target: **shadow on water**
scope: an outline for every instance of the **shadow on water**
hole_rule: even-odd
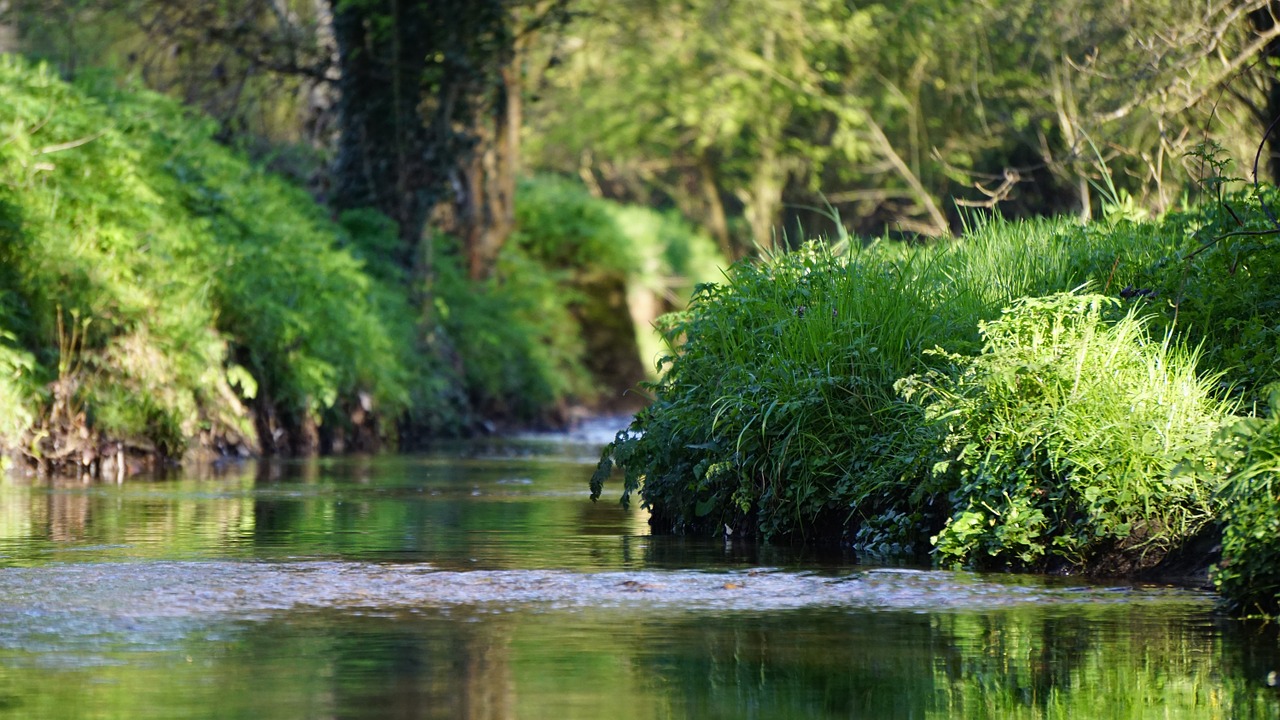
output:
[[[643,512],[588,500],[586,484],[600,446],[581,438],[535,436],[446,446],[431,454],[273,463],[226,472],[118,485],[0,480],[0,718],[134,718],[947,717],[1279,717],[1280,695],[1270,681],[1280,666],[1277,628],[1230,621],[1216,614],[1212,596],[1183,588],[1084,584],[1073,579],[997,576],[857,566],[850,555],[752,544],[649,536]]]

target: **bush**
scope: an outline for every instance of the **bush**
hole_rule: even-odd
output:
[[[596,392],[594,382],[582,364],[583,343],[579,329],[567,306],[574,298],[569,271],[546,266],[528,255],[519,245],[508,245],[501,253],[493,278],[479,283],[468,280],[457,252],[446,251],[435,264],[434,315],[441,328],[440,338],[448,338],[448,351],[459,360],[460,379],[467,399],[464,414],[527,422],[545,418],[570,400],[591,398]]]
[[[1266,418],[1242,418],[1224,429],[1218,439],[1218,457],[1225,467],[1226,475],[1221,502],[1223,528],[1222,559],[1213,573],[1213,579],[1229,610],[1238,615],[1280,616],[1280,388],[1270,392],[1270,416]]]
[[[262,415],[279,418],[286,430],[318,420],[365,395],[389,418],[407,406],[413,317],[401,288],[371,282],[360,262],[337,244],[344,232],[302,191],[261,170],[212,140],[212,126],[161,95],[106,85],[75,87],[11,57],[0,60],[0,113],[7,142],[0,151],[0,301],[5,311],[0,328],[30,354],[31,363],[20,364],[24,387],[37,388],[39,396],[23,395],[35,423],[90,426],[98,432],[177,456],[197,433],[246,441],[254,435],[243,401],[254,400]]]
[[[9,448],[4,447],[22,434],[34,421],[31,410],[34,405],[33,399],[36,393],[31,384],[35,361],[29,353],[9,345],[14,339],[12,334],[0,330],[0,452]]]
[[[237,431],[244,416],[236,412],[200,416],[201,398],[219,396],[225,381],[214,370],[224,367],[225,348],[213,329],[213,309],[199,298],[204,291],[203,264],[193,261],[199,243],[188,219],[174,216],[140,171],[146,153],[112,120],[108,109],[42,70],[33,70],[10,57],[0,61],[0,109],[8,142],[0,151],[0,193],[4,199],[4,242],[0,244],[6,310],[5,329],[32,354],[31,385],[40,388],[42,397],[29,397],[28,414],[51,432],[88,414],[107,433],[143,438],[165,453],[181,452],[183,434],[193,435],[201,421],[221,422],[225,431]],[[132,395],[149,396],[149,409],[126,407],[120,399]]]
[[[1230,371],[1230,390],[1246,406],[1267,407],[1267,386],[1280,379],[1280,282],[1280,249],[1273,209],[1280,203],[1280,194],[1275,187],[1262,187],[1224,196],[1221,201],[1142,226],[1146,232],[1158,232],[1181,240],[1178,254],[1153,264],[1148,286],[1138,285],[1170,303],[1167,319],[1183,335],[1195,339],[1202,347],[1202,366],[1211,372],[1220,369]]]
[[[517,189],[515,212],[517,229],[506,244],[546,267],[594,272],[628,273],[635,264],[635,258],[624,234],[612,215],[611,203],[592,197],[581,184],[553,175],[538,175],[521,181]]]
[[[571,403],[590,403],[600,395],[600,381],[588,366],[587,334],[582,309],[598,302],[588,294],[592,284],[602,277],[624,281],[632,265],[631,247],[611,214],[611,203],[594,198],[580,185],[556,176],[542,175],[520,181],[515,206],[517,229],[502,248],[492,277],[478,283],[467,278],[454,240],[446,237],[437,240],[431,288],[433,325],[438,329],[430,335],[444,354],[457,360],[454,381],[460,385],[459,415],[467,425],[477,416],[520,422],[555,420]]]
[[[657,399],[607,451],[592,488],[597,494],[614,463],[625,468],[623,500],[638,490],[658,530],[715,534],[727,528],[759,533],[765,537],[816,536],[831,539],[866,528],[858,542],[864,549],[918,546],[933,521],[921,479],[927,473],[919,436],[927,433],[916,409],[895,394],[893,383],[942,361],[924,351],[939,346],[949,352],[973,355],[980,349],[979,321],[994,319],[1013,299],[1070,289],[1096,276],[1125,284],[1165,249],[1159,237],[1088,231],[1067,220],[982,224],[961,241],[924,247],[877,243],[840,255],[815,244],[766,261],[734,265],[724,284],[701,286],[687,311],[666,318],[667,338],[680,353],[668,359],[667,375],[650,387]],[[896,531],[916,527],[920,537],[905,537]]]
[[[952,508],[945,527],[935,536],[936,558],[943,563],[1041,568],[1053,560],[1070,567],[1099,568],[1099,563],[1123,562],[1111,572],[1153,564],[1171,549],[1195,535],[1213,517],[1215,483],[1210,473],[1185,471],[1209,454],[1211,436],[1227,415],[1225,407],[1213,400],[1214,378],[1196,375],[1196,353],[1184,350],[1167,338],[1162,342],[1150,339],[1139,305],[1121,313],[1121,300],[1098,295],[1066,293],[1018,301],[997,320],[980,324],[985,348],[976,358],[943,353],[949,367],[899,381],[900,393],[926,407],[925,422],[935,430],[919,451],[933,454],[929,491]]]
[[[635,259],[627,278],[628,301],[637,323],[636,342],[650,379],[656,379],[656,361],[669,352],[654,324],[658,317],[667,312],[683,310],[695,287],[700,284],[720,280],[727,263],[709,236],[697,230],[674,211],[661,212],[640,206],[608,204],[609,212],[624,235]]]

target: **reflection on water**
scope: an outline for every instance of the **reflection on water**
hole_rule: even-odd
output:
[[[1225,620],[1203,592],[1174,588],[1088,585],[1068,580],[858,567],[839,554],[648,536],[642,512],[587,500],[586,483],[599,439],[541,437],[454,446],[428,456],[329,460],[246,467],[226,475],[119,485],[52,484],[11,479],[0,484],[0,718],[478,718],[1169,717],[1280,718],[1280,695],[1267,679],[1280,665],[1277,629]]]

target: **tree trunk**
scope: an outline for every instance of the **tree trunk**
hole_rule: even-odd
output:
[[[731,239],[725,209],[720,197],[720,190],[716,181],[714,167],[706,151],[699,156],[698,173],[698,180],[704,204],[703,218],[707,228],[711,233],[725,259],[731,261],[737,258]]]
[[[1259,140],[1266,144],[1266,158],[1265,171],[1273,183],[1280,183],[1280,127],[1271,127],[1280,117],[1280,77],[1272,62],[1280,59],[1280,38],[1275,38],[1267,43],[1263,52],[1263,57],[1259,65],[1268,75],[1266,102],[1259,120],[1261,124],[1261,132],[1271,131],[1264,137]],[[1277,19],[1280,15],[1280,2],[1274,0],[1265,7],[1250,12],[1250,21],[1259,34],[1271,33],[1276,27]]]
[[[397,223],[402,243],[395,261],[411,270],[430,209],[441,198],[444,178],[439,162],[445,154],[430,144],[427,129],[419,110],[428,51],[435,51],[427,3],[404,0],[368,0],[357,4],[332,0],[334,38],[337,43],[340,69],[338,110],[339,134],[333,170],[332,203],[338,210],[369,207],[382,211]]]
[[[500,69],[501,91],[495,100],[489,123],[481,123],[477,133],[477,146],[461,168],[465,196],[458,199],[457,232],[463,237],[470,277],[474,280],[484,279],[491,273],[502,246],[515,227],[514,200],[519,157],[519,135],[521,124],[521,86],[518,66],[513,60]]]

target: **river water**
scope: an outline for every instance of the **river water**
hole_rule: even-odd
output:
[[[1275,627],[1230,621],[1215,612],[1212,595],[1190,589],[856,565],[850,556],[754,545],[649,536],[643,512],[589,499],[586,485],[606,432],[459,444],[428,455],[351,458],[245,466],[172,479],[100,484],[0,479],[0,718],[1158,718],[1280,718],[1280,645]]]

